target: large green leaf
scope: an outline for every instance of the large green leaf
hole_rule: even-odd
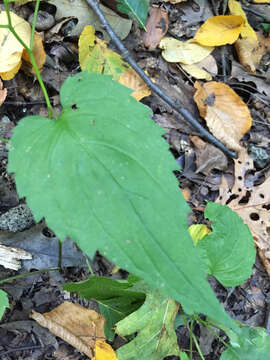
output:
[[[149,0],[117,0],[119,4],[117,6],[118,10],[123,13],[128,15],[132,15],[136,17],[141,27],[145,28],[149,5]]]
[[[111,80],[109,76],[82,72],[66,80],[60,93],[63,110],[55,121],[37,116],[23,118],[14,130],[9,155],[9,171],[14,173],[19,195],[25,197],[38,222],[45,216],[47,224],[62,241],[69,235],[87,255],[93,256],[97,249],[119,266],[145,280],[154,288],[161,288],[172,298],[180,302],[187,313],[200,312],[210,316],[229,326],[236,326],[221,307],[213,293],[205,277],[204,266],[200,258],[201,249],[195,248],[188,232],[187,214],[190,210],[178,188],[178,183],[172,172],[176,168],[176,163],[161,136],[163,132],[150,118],[151,110],[130,96],[131,90]]]
[[[265,328],[255,327],[242,327],[239,335],[235,334],[234,332],[227,329],[226,333],[230,338],[231,345],[222,354],[220,360],[266,360],[270,359],[270,336],[266,332]]]
[[[205,217],[212,221],[211,222],[213,231],[198,241],[198,246],[204,249],[206,252],[208,260],[209,274],[214,276],[225,286],[236,286],[242,284],[252,273],[252,267],[255,261],[256,252],[252,235],[248,227],[236,213],[228,207],[215,203],[210,203],[207,204],[205,211]]]
[[[134,283],[133,278],[129,276],[128,280],[116,280],[105,277],[91,276],[88,280],[75,283],[69,283],[62,285],[63,289],[72,292],[76,292],[81,297],[89,300],[92,298],[98,302],[101,314],[106,318],[105,329],[104,327],[105,333],[107,339],[112,341],[114,336],[114,331],[113,329],[116,323],[124,318],[131,313],[138,309],[142,304],[144,302],[145,296],[144,292],[136,291],[133,287]]]
[[[9,303],[7,293],[2,290],[0,290],[0,321],[7,307],[8,309],[9,307]]]
[[[160,360],[169,355],[179,355],[179,349],[176,334],[174,328],[174,322],[179,306],[175,301],[169,298],[163,293],[158,290],[154,290],[148,289],[145,302],[138,310],[116,324],[116,332],[121,336],[131,335],[138,332],[138,335],[130,342],[120,348],[117,352],[117,358],[120,360]]]

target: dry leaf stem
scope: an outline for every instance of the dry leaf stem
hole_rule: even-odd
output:
[[[161,89],[155,84],[151,80],[137,64],[121,41],[117,36],[111,27],[98,5],[97,0],[87,0],[88,3],[92,8],[98,17],[102,25],[105,29],[120,52],[122,57],[124,61],[127,61],[130,65],[138,74],[145,82],[148,86],[154,92],[168,104],[176,111],[181,115],[192,125],[199,131],[202,136],[225,153],[228,156],[232,158],[237,158],[237,154],[229,149],[223,144],[219,141],[202,126],[192,115],[188,110],[183,107],[180,101],[175,101],[171,98]]]

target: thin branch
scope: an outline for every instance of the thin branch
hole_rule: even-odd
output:
[[[174,109],[177,112],[185,118],[194,128],[200,132],[201,136],[217,147],[221,150],[227,155],[232,158],[237,158],[238,156],[236,153],[230,150],[205,129],[192,115],[189,111],[182,106],[183,104],[179,101],[175,101],[171,98],[161,89],[154,83],[151,80],[137,64],[131,56],[126,48],[121,41],[114,32],[103,13],[100,9],[96,0],[86,0],[98,17],[102,25],[107,32],[118,49],[119,50],[124,61],[127,61],[130,65],[138,74],[144,81],[153,92],[155,93]]]

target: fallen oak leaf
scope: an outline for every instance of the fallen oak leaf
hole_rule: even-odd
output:
[[[207,46],[219,46],[227,44],[231,44],[235,42],[238,38],[243,26],[245,21],[242,16],[226,15],[220,16],[215,16],[208,19],[206,21],[198,30],[194,36],[193,41],[202,45]]]
[[[199,109],[201,115],[206,121],[207,125],[212,133],[216,137],[230,148],[237,151],[241,149],[239,142],[242,137],[250,128],[252,124],[252,119],[248,107],[238,95],[226,84],[215,82],[211,82],[205,83],[202,87],[197,81],[194,86],[197,90],[194,96],[194,99]]]

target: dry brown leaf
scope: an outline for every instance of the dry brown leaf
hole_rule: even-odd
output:
[[[200,115],[205,118],[207,125],[214,136],[230,148],[237,151],[241,149],[239,142],[242,137],[250,128],[252,124],[252,119],[248,107],[238,95],[226,84],[215,82],[211,82],[205,83],[202,87],[197,81],[194,86],[197,90],[194,96],[194,99],[200,111]]]
[[[211,144],[207,143],[197,136],[190,136],[190,139],[195,146],[196,161],[195,159],[197,170],[196,168],[196,173],[200,172],[206,175],[209,175],[213,169],[216,169],[224,171],[228,166],[227,158],[223,152]]]
[[[133,69],[129,69],[121,74],[119,78],[118,82],[133,90],[135,90],[130,94],[138,101],[145,97],[149,96],[151,94],[151,90],[148,88],[146,84],[141,78]]]
[[[154,50],[160,42],[162,38],[166,35],[168,28],[168,15],[167,11],[159,7],[153,6],[149,8],[149,15],[147,21],[146,28],[146,32],[143,33],[143,41],[145,46],[150,50]]]
[[[193,41],[205,46],[217,46],[234,43],[238,38],[243,26],[245,21],[242,16],[226,15],[216,16],[210,18],[199,28],[194,37]]]
[[[262,55],[260,51],[260,46],[258,40],[250,37],[239,39],[238,39],[235,44],[235,49],[236,49],[240,64],[244,66],[247,71],[254,73],[256,73],[256,65],[258,65],[262,57]]]
[[[117,360],[115,353],[109,344],[105,343],[104,327],[105,321],[104,317],[99,314],[95,311],[70,302],[65,302],[49,312],[41,314],[33,310],[30,317],[37,321],[42,326],[47,328],[55,335],[61,338],[68,343],[91,358],[98,360],[103,360],[108,359],[113,360]],[[97,353],[94,352],[98,349]]]
[[[270,35],[266,38],[258,32],[257,35],[257,40],[252,38],[248,38],[238,39],[235,44],[235,47],[238,55],[239,61],[245,68],[248,72],[256,73],[256,68],[259,64],[262,58],[266,53],[270,51]]]
[[[0,28],[0,75],[3,79],[7,80],[12,78],[16,73],[19,69],[23,50],[23,46],[7,28]],[[31,28],[28,22],[23,19],[12,12],[10,12],[11,19],[13,27],[24,43],[28,46],[30,46]],[[0,25],[7,25],[7,16],[5,11],[0,11]]]
[[[256,244],[266,258],[270,260],[270,179],[269,174],[265,181],[261,185],[255,186],[253,182],[247,182],[247,174],[254,170],[253,161],[249,156],[246,149],[242,148],[239,154],[238,159],[234,160],[235,166],[235,178],[233,187],[231,189],[224,178],[219,190],[219,197],[217,201],[222,204],[226,204],[238,214],[248,226],[255,240]]]
[[[5,99],[7,95],[7,89],[5,88],[3,88],[3,84],[0,78],[0,106],[2,105],[5,100]]]
[[[35,32],[34,37],[33,54],[39,70],[41,70],[45,62],[46,58],[46,54],[44,50],[42,36],[36,33]],[[30,70],[33,73],[35,73],[34,69],[33,69],[31,61],[29,56],[25,49],[22,56],[24,61],[25,60],[30,66]]]

